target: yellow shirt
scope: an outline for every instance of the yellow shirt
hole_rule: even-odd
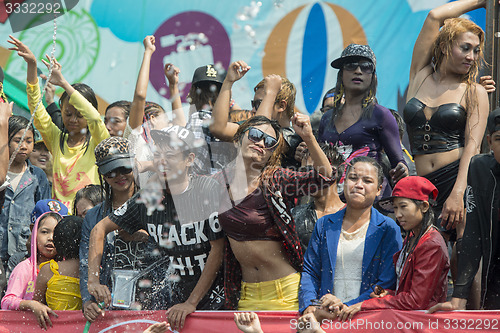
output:
[[[57,262],[53,260],[49,260],[51,261],[40,264],[40,268],[49,262],[51,271],[53,272],[52,278],[47,282],[46,299],[47,305],[53,310],[82,310],[82,302],[78,278],[60,275],[58,271],[59,267]]]
[[[72,207],[72,202],[77,191],[89,184],[99,184],[98,170],[95,161],[94,149],[102,140],[108,138],[109,134],[99,113],[88,100],[83,97],[77,90],[70,96],[69,103],[75,107],[87,121],[89,130],[91,137],[87,149],[82,149],[83,145],[72,147],[68,147],[66,139],[64,142],[64,153],[60,150],[59,141],[61,131],[54,123],[42,103],[35,113],[34,124],[41,134],[44,142],[53,157],[53,178],[52,197],[60,201],[66,205],[71,213]],[[32,113],[41,97],[38,81],[36,85],[27,84],[28,105]]]

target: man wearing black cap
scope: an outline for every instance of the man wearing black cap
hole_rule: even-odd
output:
[[[189,169],[193,164],[195,156],[193,150],[195,143],[194,133],[178,125],[159,130],[150,131],[155,144],[154,163],[163,190],[155,191],[151,189],[137,193],[123,205],[97,224],[90,235],[88,291],[100,302],[111,303],[111,295],[107,287],[99,284],[99,265],[101,261],[103,240],[106,234],[120,228],[131,234],[141,229],[146,230],[155,246],[151,251],[151,268],[153,289],[152,300],[153,309],[168,309],[167,314],[170,324],[177,329],[182,327],[186,316],[197,309],[210,310],[220,309],[224,300],[222,282],[222,274],[218,274],[222,262],[223,234],[218,219],[218,192],[216,182],[208,177],[190,175]]]
[[[194,159],[198,174],[213,174],[219,171],[226,165],[229,160],[227,152],[227,144],[219,143],[219,140],[211,134],[208,126],[212,115],[212,110],[218,97],[223,82],[226,75],[225,71],[221,69],[217,69],[214,65],[206,65],[196,69],[193,76],[192,83],[188,98],[191,104],[195,106],[196,110],[191,114],[185,127],[193,132],[197,140],[205,139],[206,143],[197,144],[200,147],[198,156]]]
[[[457,238],[458,260],[458,270],[451,302],[441,303],[431,308],[430,312],[441,310],[447,311],[452,310],[465,310],[467,301],[473,280],[478,270],[479,264],[482,258],[481,308],[487,310],[500,310],[500,190],[500,107],[490,113],[487,122],[487,140],[492,153],[477,155],[472,157],[468,172],[467,188],[465,193],[466,205],[466,225],[462,240]]]

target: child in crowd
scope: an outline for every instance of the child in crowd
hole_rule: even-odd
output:
[[[85,217],[87,212],[94,207],[103,201],[102,187],[98,185],[92,184],[87,185],[76,193],[75,198],[73,202],[73,215],[82,217],[83,218]]]
[[[56,254],[53,238],[54,229],[57,224],[68,211],[64,205],[56,200],[49,199],[37,202],[34,210],[32,216],[33,225],[30,244],[30,257],[15,267],[9,279],[6,293],[1,302],[1,310],[17,310],[32,311],[35,315],[41,327],[47,328],[46,320],[51,325],[49,314],[57,315],[47,306],[33,299],[35,288],[35,281],[38,273],[39,265],[54,258]]]
[[[2,211],[0,215],[0,240],[1,248],[0,257],[6,266],[10,257],[19,252],[26,252],[26,242],[29,237],[30,232],[29,227],[30,215],[37,201],[44,199],[50,198],[50,186],[45,174],[41,169],[30,164],[27,160],[33,148],[33,138],[34,130],[26,118],[19,116],[13,116],[9,118],[8,138],[9,150],[9,156],[12,157],[17,148],[18,150],[14,159],[7,173],[10,184],[6,187],[5,200]],[[21,143],[21,138],[25,134],[24,140]]]
[[[345,320],[350,319],[361,310],[381,309],[416,310],[424,310],[447,299],[447,276],[450,264],[446,245],[442,236],[434,225],[435,218],[430,202],[435,202],[439,191],[426,177],[410,176],[400,180],[393,189],[392,196],[379,202],[385,210],[394,212],[399,224],[407,233],[402,250],[394,255],[397,282],[395,290],[386,290],[375,288],[369,299],[342,309],[338,319]]]
[[[98,143],[109,136],[107,129],[97,109],[97,99],[92,89],[87,85],[80,83],[70,85],[63,76],[61,71],[62,67],[55,59],[51,59],[53,66],[50,82],[61,87],[65,90],[60,99],[64,129],[60,130],[52,121],[45,108],[39,102],[41,98],[37,75],[36,58],[29,48],[19,40],[11,36],[9,42],[15,46],[9,49],[15,51],[27,62],[27,86],[28,102],[31,112],[35,112],[34,124],[41,134],[43,139],[54,159],[53,171],[54,175],[52,196],[69,206],[78,190],[88,184],[98,183],[98,174],[93,150]],[[46,66],[50,67],[49,63],[42,60]]]
[[[79,285],[79,245],[81,237],[81,231],[83,220],[80,216],[69,216],[62,219],[56,226],[54,230],[53,242],[57,252],[56,261],[53,259],[40,265],[40,270],[36,280],[36,285],[33,299],[39,302],[46,304],[53,310],[82,310],[82,302]]]
[[[122,100],[109,104],[106,109],[104,121],[105,125],[111,136],[123,136],[127,123],[130,111],[131,106],[131,102]]]
[[[35,141],[32,152],[29,156],[29,162],[33,165],[40,168],[44,171],[46,175],[48,180],[49,180],[50,188],[52,188],[53,170],[53,166],[52,168],[53,163],[52,156],[50,152],[41,138],[37,139],[35,134]]]

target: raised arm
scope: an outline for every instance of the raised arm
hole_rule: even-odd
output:
[[[460,0],[458,1],[450,2],[431,10],[425,20],[422,28],[414,46],[410,71],[410,85],[418,72],[431,63],[432,56],[431,52],[433,44],[439,32],[440,27],[443,25],[445,20],[449,18],[457,17],[465,13],[478,8],[486,6],[486,0]]]
[[[92,230],[90,236],[89,243],[88,266],[88,292],[95,298],[98,303],[104,301],[107,307],[111,302],[111,294],[107,286],[100,284],[99,277],[99,271],[102,258],[105,237],[110,232],[118,229],[118,226],[107,217],[106,217],[97,224]]]
[[[182,106],[178,83],[180,70],[177,67],[170,63],[167,63],[164,68],[165,75],[169,84],[170,96],[172,103],[172,121],[174,125],[178,125],[183,127],[186,126],[186,120]]]
[[[320,174],[327,177],[332,177],[333,170],[330,163],[328,159],[319,145],[313,133],[312,128],[310,122],[309,116],[305,115],[301,113],[296,113],[292,119],[292,124],[295,131],[303,140],[306,144],[313,162],[313,166],[316,171]]]
[[[234,135],[240,125],[229,122],[229,113],[232,87],[235,82],[240,79],[252,68],[242,60],[231,63],[228,69],[226,77],[222,85],[221,90],[212,111],[212,122],[209,127],[210,132],[216,137],[224,141],[232,141]]]
[[[143,42],[145,49],[142,63],[140,69],[137,81],[132,104],[129,116],[129,124],[132,129],[134,129],[142,125],[143,121],[144,111],[148,84],[149,80],[150,64],[151,58],[156,49],[154,36],[146,36]]]
[[[264,92],[264,96],[262,100],[260,105],[256,111],[256,115],[264,116],[270,119],[276,119],[273,116],[274,105],[276,101],[276,97],[279,92],[281,88],[282,80],[281,76],[275,74],[271,74],[264,78],[264,86],[263,88]]]

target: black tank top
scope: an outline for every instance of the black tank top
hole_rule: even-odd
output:
[[[436,109],[429,120],[427,120],[423,110],[428,106],[416,98],[411,98],[405,106],[403,113],[403,117],[406,125],[412,152],[413,155],[429,154],[449,151],[464,147],[464,135],[467,118],[467,113],[464,107],[458,103],[447,103],[431,109]]]

